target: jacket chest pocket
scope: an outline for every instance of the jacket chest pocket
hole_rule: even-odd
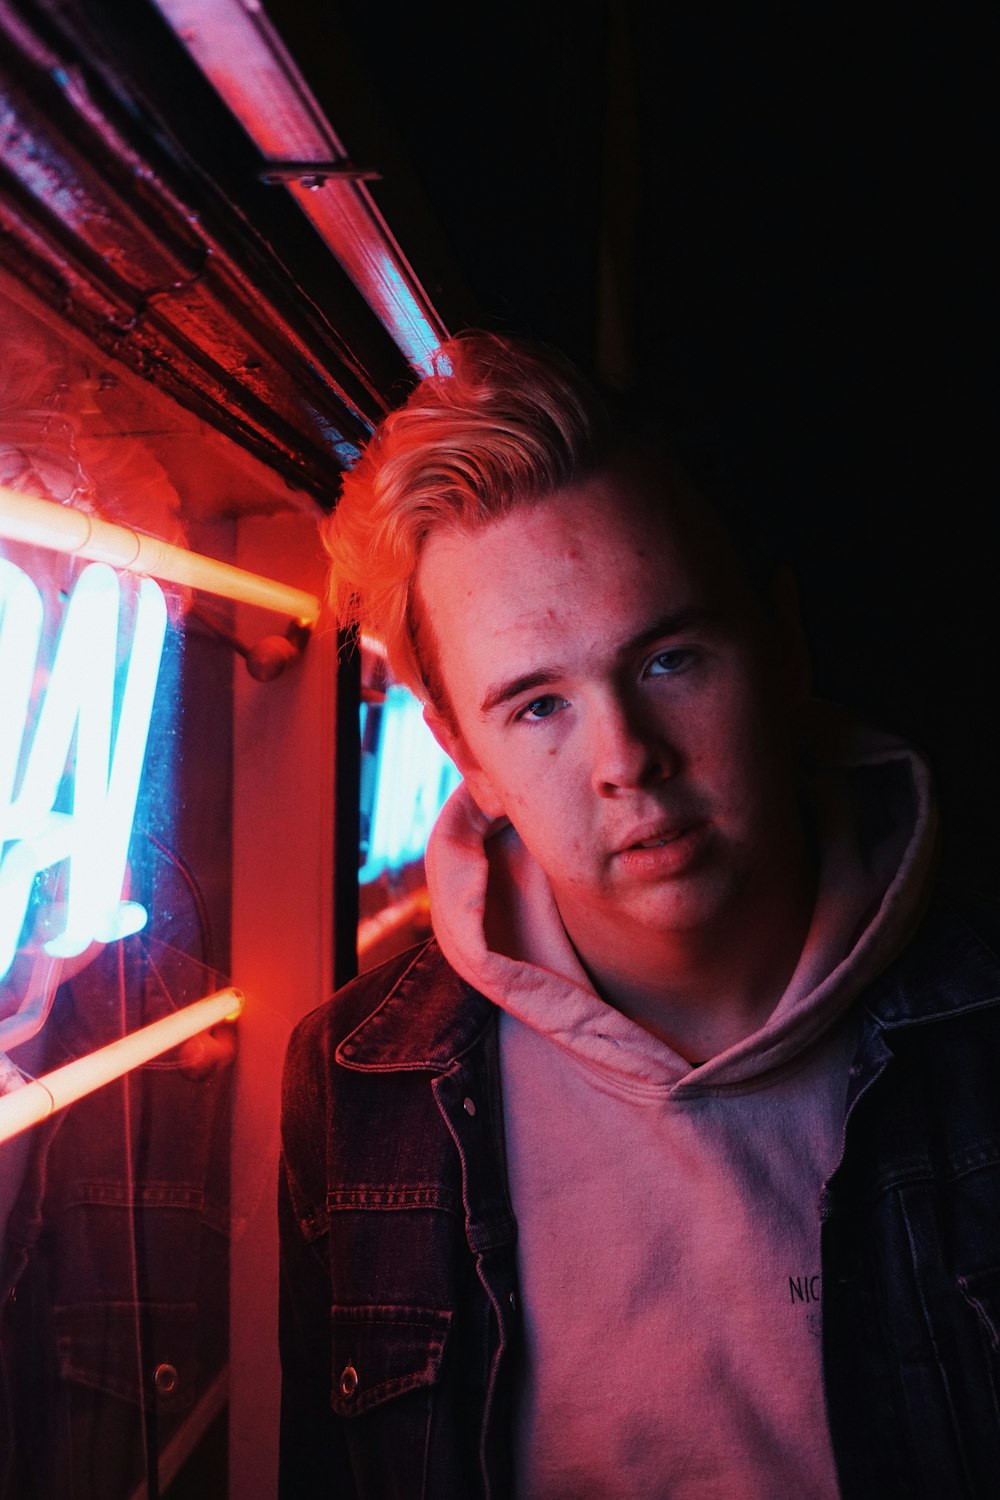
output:
[[[332,1306],[331,1311],[331,1408],[342,1419],[359,1493],[389,1497],[423,1497],[426,1493],[435,1389],[439,1382],[452,1315],[451,1311],[399,1305]]]
[[[957,1172],[954,1177],[913,1182],[898,1191],[899,1216],[895,1258],[883,1279],[893,1311],[899,1388],[910,1428],[910,1445],[921,1458],[922,1493],[996,1497],[1000,1462],[1000,1270],[997,1210],[1000,1206],[1000,1172],[991,1164],[988,1170]],[[955,1475],[963,1475],[964,1489],[955,1488]]]

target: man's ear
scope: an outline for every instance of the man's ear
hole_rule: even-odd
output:
[[[770,586],[770,607],[776,633],[780,667],[790,703],[803,703],[812,693],[812,672],[810,655],[802,622],[798,584],[794,572],[787,564],[781,564],[774,573]]]
[[[476,759],[460,731],[452,724],[448,718],[430,704],[425,704],[423,710],[424,720],[440,746],[454,762],[465,781],[473,798],[483,813],[490,818],[504,817],[504,809],[493,789],[492,784]]]

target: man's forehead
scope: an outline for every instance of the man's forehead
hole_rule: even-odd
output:
[[[415,579],[415,594],[428,602],[423,587],[428,574],[440,569],[424,565],[428,556],[444,560],[445,577],[451,560],[468,554],[467,544],[472,541],[476,555],[500,566],[523,557],[533,557],[538,550],[574,571],[597,567],[613,546],[629,545],[638,561],[648,554],[668,552],[672,560],[691,573],[742,594],[746,577],[733,540],[712,507],[653,455],[625,454],[615,463],[542,496],[516,501],[502,514],[459,523],[439,522],[425,537]],[[476,580],[468,579],[470,592]]]
[[[551,611],[552,631],[583,647],[582,623],[603,639],[603,650],[614,649],[609,634],[626,640],[660,615],[694,608],[741,633],[755,634],[761,614],[730,537],[709,507],[650,458],[627,455],[619,462],[541,498],[528,500],[474,526],[437,525],[426,537],[411,595],[411,626],[432,700],[444,702],[458,660],[477,677],[512,674],[487,664],[486,657],[511,657],[525,635],[532,649],[521,670],[532,671],[538,663],[547,614]]]

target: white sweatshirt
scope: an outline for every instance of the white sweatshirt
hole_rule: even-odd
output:
[[[856,1031],[849,1004],[904,943],[918,915],[932,854],[935,822],[926,767],[907,746],[830,718],[823,728],[824,755],[809,779],[823,847],[816,908],[799,963],[765,1026],[698,1068],[597,997],[566,935],[546,880],[508,824],[489,824],[461,786],[448,803],[432,836],[427,863],[435,932],[452,967],[501,1008],[501,1061],[510,1188],[517,1220],[520,1291],[526,1342],[515,1437],[518,1500],[832,1500],[838,1493],[822,1398],[818,1192],[840,1157],[847,1077]]]

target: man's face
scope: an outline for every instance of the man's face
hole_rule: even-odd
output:
[[[506,815],[548,877],[570,936],[601,931],[676,933],[720,929],[756,880],[780,880],[799,832],[787,717],[796,689],[772,627],[762,616],[726,538],[699,504],[671,501],[669,519],[658,506],[658,481],[650,468],[623,464],[467,534],[437,529],[428,539],[418,568],[416,606],[423,614],[455,720],[451,727],[430,709],[427,720],[457,761],[478,804],[489,817]]]

